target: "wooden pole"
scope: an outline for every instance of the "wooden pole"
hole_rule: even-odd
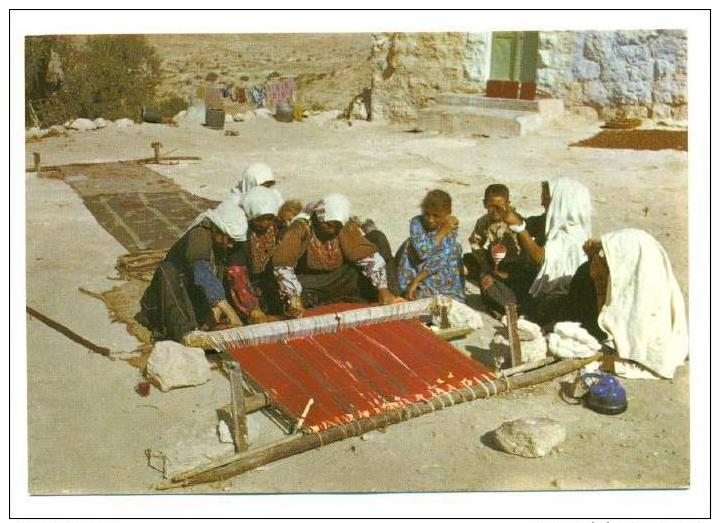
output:
[[[519,337],[517,323],[517,309],[516,304],[508,304],[505,306],[508,337],[511,350],[511,366],[516,367],[522,364],[522,355],[520,339]]]
[[[213,462],[204,467],[195,469],[171,478],[170,483],[162,485],[158,488],[184,487],[196,484],[223,480],[275,461],[332,443],[397,423],[457,404],[480,398],[486,398],[509,390],[523,388],[554,379],[572,372],[599,358],[600,354],[581,359],[563,360],[529,372],[490,381],[463,389],[457,389],[427,401],[414,403],[405,407],[396,409],[319,432],[280,441],[278,443]]]
[[[33,158],[34,164],[33,169],[35,173],[39,176],[40,176],[42,170],[41,161],[41,156],[39,152],[33,152]]]
[[[30,306],[26,306],[26,312],[67,337],[73,341],[81,345],[94,352],[113,360],[115,359],[108,348],[99,346],[84,338],[67,327],[51,319]]]
[[[162,145],[159,141],[155,141],[151,143],[151,147],[153,148],[154,152],[154,163],[159,164],[160,162],[160,149]]]
[[[236,361],[228,361],[225,363],[230,383],[231,392],[232,434],[236,452],[238,453],[247,451],[248,446],[248,438],[245,397],[243,388],[244,382],[242,373]]]

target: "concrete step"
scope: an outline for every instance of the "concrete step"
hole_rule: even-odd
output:
[[[562,100],[552,99],[524,100],[500,98],[491,98],[475,94],[445,93],[440,93],[435,97],[436,105],[451,106],[482,107],[482,108],[518,111],[535,112],[551,114],[563,114],[564,108]]]
[[[438,131],[444,134],[486,134],[492,136],[519,136],[530,130],[540,127],[546,120],[540,113],[531,111],[521,111],[502,109],[492,109],[481,107],[473,107],[446,105],[438,105],[418,111],[417,128],[423,131]]]

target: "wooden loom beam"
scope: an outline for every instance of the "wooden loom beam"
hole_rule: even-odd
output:
[[[169,483],[159,486],[160,489],[190,486],[196,484],[223,480],[275,461],[351,437],[353,437],[460,403],[480,398],[486,398],[507,391],[535,385],[570,373],[598,359],[600,354],[581,359],[563,360],[531,371],[497,379],[463,389],[457,389],[423,402],[417,402],[402,408],[396,409],[319,432],[296,437],[291,437],[271,445],[222,459],[171,478]]]

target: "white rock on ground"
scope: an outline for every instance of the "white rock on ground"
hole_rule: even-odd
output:
[[[148,380],[164,392],[177,388],[200,385],[205,383],[211,379],[211,370],[203,349],[186,347],[173,341],[163,341],[156,344],[147,362],[146,373]]]
[[[186,110],[180,110],[172,119],[172,121],[177,124],[179,124],[183,122],[188,116],[188,111]]]
[[[247,439],[248,445],[252,445],[256,443],[261,436],[265,436],[268,431],[267,422],[263,423],[262,413],[258,412],[246,416],[246,422],[248,434]],[[224,419],[218,421],[217,432],[218,440],[222,443],[233,443],[233,439],[229,425]]]
[[[166,479],[195,467],[205,464],[214,459],[232,454],[234,450],[232,443],[219,443],[215,426],[206,424],[202,422],[195,426],[185,427],[180,431],[176,426],[169,429],[153,447],[146,449],[146,455],[148,459],[148,465],[152,468],[161,472]]]
[[[120,128],[124,128],[131,127],[134,125],[134,121],[128,118],[121,118],[114,121],[115,125]]]
[[[95,128],[100,129],[105,127],[109,124],[108,123],[104,118],[100,117],[93,120],[93,124],[95,125]]]
[[[188,108],[185,118],[188,121],[199,124],[204,124],[206,120],[206,106],[202,103],[196,103]]]
[[[27,128],[25,135],[25,139],[27,140],[32,138],[39,137],[43,136],[43,130],[42,130],[38,127],[32,127],[28,129]]]
[[[529,417],[507,422],[502,425],[492,433],[493,441],[499,449],[509,453],[525,457],[542,457],[565,440],[566,434],[565,428],[553,419],[542,417]]]
[[[67,127],[74,130],[83,131],[93,130],[96,129],[96,125],[92,120],[85,118],[76,118],[75,120],[71,121]]]
[[[218,440],[222,443],[233,443],[233,441],[230,429],[227,423],[223,420],[219,420],[217,428]]]
[[[269,109],[263,107],[255,110],[253,112],[256,117],[261,118],[269,119],[273,118],[273,114],[272,113]]]

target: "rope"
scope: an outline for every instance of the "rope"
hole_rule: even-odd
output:
[[[480,380],[477,378],[475,378],[476,382],[480,385],[481,385],[484,390],[485,394],[485,398],[487,398],[491,395],[489,390],[485,384]]]
[[[511,385],[508,377],[506,374],[505,370],[504,369],[501,371],[501,375],[504,379],[506,384],[506,392],[510,392],[511,390]]]
[[[494,380],[492,380],[485,375],[483,373],[481,376],[492,385],[493,389],[493,395],[497,395],[497,388],[494,382]]]

